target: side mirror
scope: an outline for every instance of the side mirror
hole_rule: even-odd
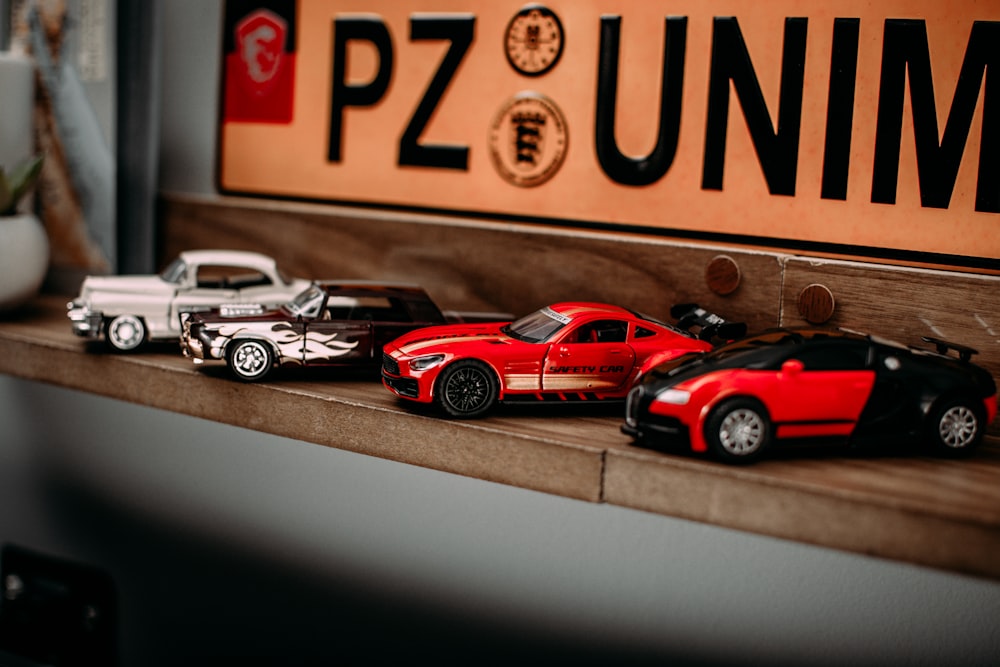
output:
[[[781,369],[783,373],[794,376],[800,373],[804,370],[804,364],[800,360],[794,359],[789,359],[783,363]]]

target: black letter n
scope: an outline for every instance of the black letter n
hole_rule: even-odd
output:
[[[731,81],[740,103],[770,194],[795,195],[806,48],[807,18],[786,18],[785,23],[777,130],[773,125],[738,22],[735,17],[715,17],[714,22],[702,189],[722,190]]]

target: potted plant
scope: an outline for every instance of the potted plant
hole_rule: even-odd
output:
[[[36,294],[46,274],[49,258],[49,244],[43,225],[32,212],[19,209],[19,204],[26,193],[32,188],[40,173],[43,160],[43,156],[34,156],[16,165],[9,173],[0,165],[0,310],[6,310],[19,305]]]

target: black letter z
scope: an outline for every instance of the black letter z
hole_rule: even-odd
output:
[[[398,165],[420,166],[464,170],[468,168],[468,146],[424,145],[417,142],[473,40],[475,16],[449,18],[423,18],[411,17],[411,40],[445,39],[451,41],[451,45],[410,120],[400,139]]]

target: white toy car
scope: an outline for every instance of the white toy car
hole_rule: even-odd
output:
[[[73,332],[80,337],[97,338],[103,334],[109,346],[119,352],[134,351],[148,341],[179,340],[182,313],[196,312],[231,304],[244,304],[249,311],[273,308],[290,300],[309,286],[308,280],[291,278],[281,272],[272,258],[258,253],[228,250],[193,250],[183,252],[158,275],[106,276],[88,276],[83,282],[79,296],[67,305]]]

